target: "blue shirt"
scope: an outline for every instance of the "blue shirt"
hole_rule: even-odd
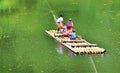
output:
[[[76,34],[77,33],[73,32],[69,34],[69,37],[72,39],[76,38]]]

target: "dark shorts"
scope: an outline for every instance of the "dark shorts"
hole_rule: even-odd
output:
[[[75,38],[70,38],[71,40],[75,40]]]

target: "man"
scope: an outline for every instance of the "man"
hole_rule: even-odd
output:
[[[61,31],[62,27],[63,29],[63,24],[61,22],[57,22],[58,27],[58,31]]]
[[[62,27],[63,29],[63,25],[62,21],[63,23],[63,18],[61,14],[60,17],[56,20],[58,27],[58,31],[61,31]]]
[[[56,20],[57,24],[58,22],[63,23],[63,16],[61,14],[60,17]]]

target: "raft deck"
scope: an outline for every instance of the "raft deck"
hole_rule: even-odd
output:
[[[55,40],[59,42],[63,45],[65,46],[72,51],[77,54],[101,54],[105,52],[105,49],[98,47],[97,44],[92,44],[88,42],[84,39],[80,38],[78,38],[74,40],[72,40],[67,37],[63,37],[61,33],[57,32],[57,30],[51,30],[47,31],[47,29],[45,32],[55,39]]]

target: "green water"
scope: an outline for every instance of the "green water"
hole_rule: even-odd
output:
[[[22,0],[0,0],[0,73],[95,73],[95,70],[92,63],[89,55],[81,56],[70,55],[66,49],[67,48],[63,48],[63,54],[59,54],[56,49],[57,48],[56,41],[45,33],[45,30],[56,29],[57,29],[52,15],[51,10],[56,16],[57,17],[61,14],[63,14],[65,24],[67,22],[69,18],[73,19],[75,29],[77,34],[83,36],[81,37],[85,39],[92,43],[96,43],[101,47],[106,49],[107,51],[105,55],[91,55],[98,73],[118,73],[120,70],[119,71],[120,65],[120,59],[119,61],[120,55],[120,5],[120,1],[118,0],[85,0],[87,1],[81,0],[63,0],[59,1],[55,0]]]

